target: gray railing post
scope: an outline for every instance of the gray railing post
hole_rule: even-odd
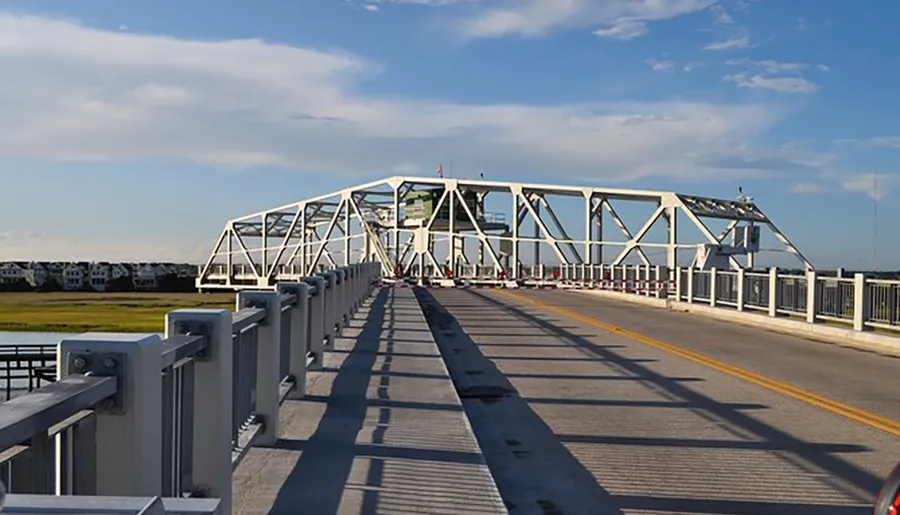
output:
[[[684,286],[682,278],[682,267],[677,266],[675,270],[675,294],[676,300],[680,302],[682,299],[683,294]]]
[[[308,330],[308,341],[309,349],[314,359],[308,370],[321,370],[323,365],[324,342],[325,338],[326,304],[326,279],[322,276],[305,277],[304,282],[315,287],[316,291],[309,299],[309,316],[307,324]]]
[[[736,283],[736,309],[740,312],[744,311],[746,291],[746,269],[742,267],[737,268]]]
[[[277,441],[279,433],[279,390],[280,382],[281,306],[280,293],[272,291],[240,291],[237,296],[237,310],[245,308],[263,308],[266,312],[266,317],[257,325],[256,362],[256,415],[262,418],[263,427],[258,440],[259,445],[274,445]]]
[[[769,271],[769,286],[768,313],[770,317],[775,317],[779,314],[777,313],[779,299],[778,276],[778,267],[772,267]]]
[[[89,373],[102,376],[115,375],[120,389],[111,402],[96,409],[96,456],[93,464],[96,475],[96,494],[108,496],[159,496],[162,492],[162,415],[161,340],[159,336],[115,333],[87,333],[61,341],[58,348],[58,375],[63,378],[72,375]]]
[[[870,306],[866,297],[866,275],[862,273],[856,273],[854,276],[854,293],[853,316],[853,329],[856,331],[867,331],[872,329],[864,323],[870,318]]]
[[[310,332],[308,327],[309,299],[309,285],[305,283],[279,283],[276,290],[283,294],[292,294],[296,296],[297,300],[295,305],[281,315],[290,317],[290,331],[289,342],[290,346],[288,372],[293,379],[294,387],[288,394],[288,399],[302,399],[306,392],[306,361],[309,348],[308,338]]]
[[[348,326],[353,314],[353,301],[352,274],[350,267],[345,267],[341,269],[343,275],[342,282],[341,295],[342,327],[346,327]]]
[[[195,489],[210,497],[221,498],[222,514],[231,514],[232,498],[232,435],[233,361],[232,312],[225,310],[195,309],[179,309],[166,314],[166,337],[189,334],[202,334],[206,336],[208,346],[194,362],[193,407],[193,456],[189,457]]]
[[[717,296],[718,292],[717,283],[718,272],[716,268],[712,267],[709,271],[708,279],[709,283],[709,303],[711,307],[716,307],[717,303]]]
[[[694,269],[692,265],[687,271],[687,299],[686,299],[688,303],[693,303],[694,299],[694,283],[695,285],[694,276]]]
[[[808,270],[806,278],[807,295],[806,302],[806,321],[811,324],[816,322],[817,307],[817,273],[813,270]]]
[[[323,290],[325,308],[323,314],[325,348],[333,348],[334,340],[336,336],[335,332],[335,328],[337,316],[336,311],[337,304],[336,285],[337,277],[335,273],[331,271],[318,274],[326,279],[326,284]]]
[[[359,265],[355,264],[348,268],[350,275],[350,302],[351,316],[356,313],[359,306],[359,287],[358,289],[359,282]]]
[[[669,284],[668,279],[669,271],[667,266],[656,266],[656,288],[658,298],[668,298],[669,294],[668,288]]]
[[[335,333],[337,336],[341,335],[346,324],[347,320],[347,312],[346,307],[348,294],[347,287],[347,273],[345,268],[336,268],[334,272],[337,278],[337,287],[335,291],[336,297],[336,326]]]

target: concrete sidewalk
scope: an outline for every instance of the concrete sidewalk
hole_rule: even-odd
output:
[[[412,513],[445,514],[486,514],[507,513],[420,307],[410,288],[383,288],[357,315],[326,356],[323,371],[311,373],[308,382],[309,397],[301,401],[286,401],[281,410],[281,438],[275,447],[252,449],[234,474],[234,514],[389,514]]]

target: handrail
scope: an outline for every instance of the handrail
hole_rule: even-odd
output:
[[[0,410],[0,448],[5,449],[29,440],[83,410],[93,408],[99,403],[115,394],[117,390],[116,378],[107,377],[71,376],[65,379],[39,389],[31,394],[17,397],[3,404]]]
[[[241,332],[262,321],[266,318],[266,310],[259,308],[245,308],[236,312],[233,316],[233,332],[237,333]]]
[[[181,335],[170,337],[164,340],[161,346],[162,368],[166,368],[172,366],[175,362],[198,355],[207,348],[208,344],[206,337],[202,335]]]
[[[62,341],[58,346],[58,381],[0,405],[0,462],[12,462],[11,493],[63,494],[51,502],[46,495],[15,496],[11,507],[36,503],[58,513],[78,513],[93,502],[104,513],[231,513],[231,472],[252,445],[275,443],[278,433],[278,408],[284,400],[304,396],[306,371],[321,369],[323,354],[381,279],[381,266],[375,262],[337,268],[293,283],[280,283],[273,288],[238,293],[235,311],[175,310],[165,316],[165,336],[88,333]],[[142,497],[149,491],[158,492],[158,497]],[[53,438],[60,438],[61,446],[50,445]]]

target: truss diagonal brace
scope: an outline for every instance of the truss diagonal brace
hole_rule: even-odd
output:
[[[605,208],[621,231],[630,242],[635,239],[616,211],[605,197],[601,202],[601,205]],[[632,248],[637,253],[645,265],[650,266],[651,262],[642,248],[639,246]]]

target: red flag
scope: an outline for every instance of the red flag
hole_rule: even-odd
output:
[[[437,171],[439,177],[442,178],[444,177],[443,167],[440,163]]]

